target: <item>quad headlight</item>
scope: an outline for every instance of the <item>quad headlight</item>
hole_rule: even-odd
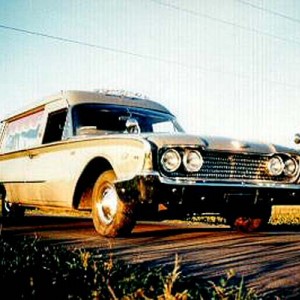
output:
[[[297,161],[293,158],[288,156],[281,158],[281,157],[277,155],[272,157],[269,161],[267,165],[267,170],[270,175],[273,176],[286,175],[284,176],[292,177],[296,175],[298,171],[299,170]]]
[[[292,177],[297,174],[298,169],[298,165],[294,158],[288,158],[284,163],[284,174],[287,176]]]
[[[195,150],[187,150],[184,155],[183,159],[183,163],[185,168],[188,172],[198,172],[201,168],[203,164],[203,159],[200,153],[201,152],[199,152]]]
[[[173,149],[168,149],[170,150],[165,151],[161,158],[161,163],[165,171],[169,172],[173,172],[177,170],[180,166],[182,161],[181,158],[181,157],[177,150]]]
[[[182,149],[178,150],[173,148],[169,149],[168,149],[162,154],[160,162],[164,170],[168,172],[174,172],[180,168],[184,168],[184,170],[190,173],[194,172],[198,172],[201,168],[203,164],[203,160],[202,156],[200,152],[194,149]]]
[[[284,170],[284,164],[282,158],[278,156],[275,156],[271,158],[268,163],[267,166],[268,173],[272,176],[279,176]]]

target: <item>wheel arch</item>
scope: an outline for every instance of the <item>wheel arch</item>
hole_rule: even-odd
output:
[[[97,179],[103,172],[111,169],[112,170],[113,168],[109,161],[102,157],[96,157],[89,161],[83,170],[76,184],[73,197],[73,207],[76,209],[91,209],[92,190],[95,183]]]

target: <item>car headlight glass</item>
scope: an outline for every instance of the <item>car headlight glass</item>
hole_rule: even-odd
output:
[[[297,172],[298,168],[297,162],[292,158],[288,158],[284,163],[284,173],[285,175],[290,177],[294,176]]]
[[[185,169],[189,172],[198,172],[201,168],[203,164],[203,159],[200,153],[201,152],[199,152],[195,150],[188,150],[190,151],[186,151],[184,155],[183,162]]]
[[[181,157],[179,153],[174,149],[169,149],[163,154],[161,159],[161,163],[165,171],[170,172],[176,171],[179,167],[181,163]]]
[[[279,176],[284,170],[284,164],[282,160],[279,156],[273,156],[269,161],[267,166],[268,172],[270,175],[275,176]]]

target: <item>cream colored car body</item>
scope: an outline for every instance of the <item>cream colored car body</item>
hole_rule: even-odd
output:
[[[96,157],[100,157],[104,158],[111,163],[113,169],[117,175],[119,180],[131,179],[135,175],[141,173],[144,164],[145,146],[141,140],[137,139],[133,141],[125,138],[119,139],[114,143],[110,138],[109,143],[105,138],[92,139],[74,142],[65,142],[57,143],[44,147],[37,147],[20,153],[2,156],[0,160],[1,166],[0,180],[3,182],[7,190],[9,199],[12,202],[38,206],[44,205],[72,207],[74,193],[77,182],[86,165]]]
[[[14,151],[5,151],[2,146],[0,156],[0,182],[5,188],[9,202],[22,204],[27,207],[61,207],[69,209],[74,207],[74,196],[77,183],[87,165],[96,158],[101,158],[108,161],[120,181],[132,179],[137,174],[142,173],[145,162],[145,157],[150,154],[149,144],[138,136],[115,135],[111,136],[80,136],[71,139],[67,137],[60,141],[42,144],[42,139],[44,135],[49,114],[69,107],[74,104],[83,103],[88,100],[100,103],[108,102],[101,94],[84,92],[69,91],[44,100],[6,118],[2,124],[1,143],[5,142],[5,131],[9,123],[23,119],[38,112],[42,114],[39,120],[39,132],[35,144],[27,148]],[[84,208],[90,208],[90,202],[84,204]],[[117,98],[112,100],[117,103],[122,101]]]
[[[297,150],[271,144],[250,142],[218,137],[204,137],[186,134],[177,123],[175,117],[164,107],[158,103],[133,97],[109,95],[96,92],[66,91],[45,99],[9,116],[2,121],[0,129],[0,197],[7,207],[30,208],[92,209],[95,228],[102,234],[108,236],[115,236],[128,233],[132,229],[133,221],[144,214],[152,217],[161,210],[166,211],[173,217],[185,218],[188,213],[215,212],[224,215],[231,227],[242,222],[244,229],[253,229],[268,221],[274,204],[298,204],[300,197],[299,177],[300,173],[300,156]],[[101,114],[92,116],[100,103]],[[83,107],[81,117],[75,114]],[[94,125],[89,124],[89,118],[94,120]]]

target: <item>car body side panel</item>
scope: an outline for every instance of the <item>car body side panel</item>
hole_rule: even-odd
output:
[[[32,206],[51,206],[72,207],[74,191],[78,180],[86,165],[96,157],[104,158],[110,163],[117,176],[118,180],[129,180],[142,171],[144,163],[145,151],[148,148],[147,143],[138,138],[134,139],[111,137],[109,139],[104,137],[90,139],[59,142],[30,149],[17,154],[12,153],[0,156],[0,164],[1,168],[0,177],[0,182],[4,183],[8,193],[10,201]]]

